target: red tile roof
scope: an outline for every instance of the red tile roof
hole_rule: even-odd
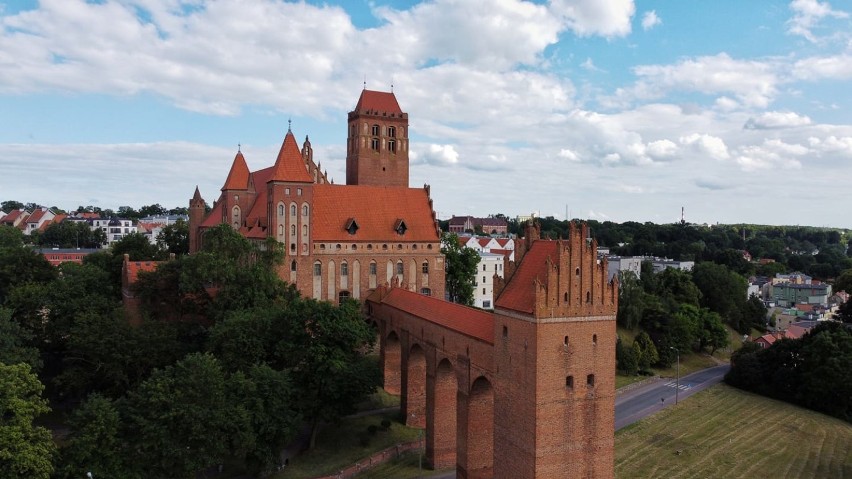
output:
[[[374,91],[364,89],[359,99],[354,111],[363,113],[367,111],[382,112],[398,114],[403,113],[393,93]]]
[[[227,178],[221,190],[247,190],[250,173],[242,152],[238,152],[235,157]],[[198,192],[198,188],[196,186],[196,192]]]
[[[29,223],[36,223],[41,220],[44,215],[45,215],[46,211],[41,209],[37,209],[27,218],[26,222]]]
[[[13,210],[4,216],[1,221],[4,223],[13,224],[16,219],[23,214],[23,210]]]
[[[275,181],[299,182],[312,183],[313,179],[308,171],[292,131],[288,131],[273,167],[273,173],[270,180]],[[260,186],[256,181],[256,185]]]
[[[544,281],[546,273],[546,259],[551,257],[551,261],[557,261],[556,255],[557,251],[557,242],[548,240],[535,240],[519,265],[515,273],[511,278],[503,291],[495,302],[495,306],[531,314],[534,312],[536,280]]]
[[[139,272],[148,272],[155,271],[158,265],[164,262],[161,261],[125,261],[128,282],[131,284],[135,283],[138,277]]]
[[[491,241],[491,239],[489,238],[478,238],[477,240],[481,247],[486,247]]]
[[[508,238],[497,238],[496,240],[498,244],[502,247],[504,247],[509,243],[510,239]]]
[[[319,184],[313,186],[312,236],[314,241],[422,241],[437,242],[440,238],[434,222],[433,215],[426,190],[419,188],[384,187],[380,186]],[[396,222],[402,218],[408,228],[403,235],[398,235],[393,229]],[[359,227],[354,235],[350,235],[345,228],[347,222],[352,217]]]
[[[200,226],[203,227],[214,227],[222,223],[222,215],[223,203],[220,201],[214,205],[211,211],[205,219]]]
[[[513,250],[501,249],[492,248],[489,253],[502,255],[505,257],[510,257],[513,252]]]
[[[430,322],[493,345],[494,339],[494,321],[492,313],[416,293],[400,288],[392,288],[383,299],[383,303],[416,316]]]

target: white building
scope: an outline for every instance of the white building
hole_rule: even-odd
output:
[[[137,233],[137,228],[130,219],[116,218],[96,218],[91,220],[91,230],[101,229],[105,232],[106,240],[105,245],[110,245],[114,242],[120,240],[127,235],[133,233]]]
[[[608,279],[611,280],[613,276],[621,272],[631,272],[635,275],[637,279],[641,278],[641,267],[642,261],[646,258],[640,257],[624,257],[612,255],[607,256],[608,264]]]
[[[494,299],[494,275],[504,278],[504,255],[500,254],[485,252],[479,252],[480,258],[474,285],[474,306],[485,309],[493,309]]]

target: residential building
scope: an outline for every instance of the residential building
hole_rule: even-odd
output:
[[[831,286],[824,283],[813,284],[813,283],[791,283],[777,283],[772,286],[772,298],[778,306],[785,307],[792,307],[799,303],[812,304],[827,305],[829,296],[831,296]]]
[[[477,273],[475,277],[474,292],[474,306],[485,309],[493,309],[494,301],[494,276],[503,277],[504,262],[507,258],[502,254],[498,254],[489,252],[479,251],[480,260],[477,266]]]
[[[482,218],[467,216],[453,216],[449,221],[448,228],[451,233],[472,233],[481,230],[482,234],[491,235],[508,235],[508,222],[503,218],[490,217]]]
[[[641,265],[645,257],[625,257],[614,255],[605,255],[608,261],[608,280],[610,280],[619,273],[630,272],[634,274],[638,280],[641,278]]]
[[[665,259],[654,258],[652,261],[653,269],[655,273],[660,273],[666,269],[671,268],[677,269],[683,271],[692,271],[694,267],[694,261],[681,261]]]
[[[73,248],[41,248],[33,250],[45,257],[45,258],[52,266],[57,266],[63,263],[70,262],[82,264],[85,257],[90,254],[100,251],[99,249]]]

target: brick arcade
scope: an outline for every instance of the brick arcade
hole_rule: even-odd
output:
[[[379,327],[385,391],[401,395],[401,406],[407,425],[426,428],[426,458],[433,468],[455,467],[459,478],[528,478],[613,477],[616,315],[618,292],[617,281],[607,282],[607,264],[597,260],[596,243],[588,237],[588,227],[572,225],[568,240],[540,240],[537,227],[531,226],[516,252],[516,262],[506,262],[506,279],[500,284],[494,313],[457,305],[397,288],[378,288],[365,300],[368,313]]]

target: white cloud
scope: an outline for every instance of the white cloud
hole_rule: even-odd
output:
[[[832,9],[831,5],[827,2],[821,2],[817,0],[793,0],[790,4],[790,9],[794,11],[794,16],[788,23],[788,32],[795,35],[799,35],[814,43],[818,40],[811,30],[823,19],[828,17],[839,19],[844,19],[849,17],[848,13],[841,11]]]
[[[631,19],[635,12],[635,6],[633,0],[552,0],[550,6],[551,10],[563,18],[569,28],[580,36],[600,35],[606,37],[620,37],[631,33]]]
[[[775,71],[775,66],[767,62],[751,60],[737,60],[724,53],[713,56],[706,56],[682,60],[676,64],[666,65],[640,65],[632,69],[639,79],[633,87],[617,89],[615,95],[607,100],[609,105],[617,105],[631,102],[636,99],[658,99],[673,91],[697,92],[710,95],[719,94],[731,94],[740,102],[750,107],[765,107],[776,97],[779,80]]]
[[[777,139],[766,140],[762,145],[753,145],[745,146],[739,149],[734,159],[737,164],[741,167],[744,172],[774,168],[789,169],[802,169],[802,164],[799,158],[809,153],[809,148],[796,144],[789,144]]]
[[[587,58],[580,66],[584,69],[590,71],[599,72],[603,71],[595,65],[591,58],[587,56]]]
[[[676,154],[678,148],[676,144],[669,140],[665,139],[648,143],[646,151],[649,156],[654,160],[663,161],[672,159]]]
[[[459,163],[459,154],[453,145],[445,145],[431,144],[422,148],[420,145],[416,145],[416,149],[412,149],[410,153],[411,160],[415,163],[422,162],[437,165],[454,165]]]
[[[743,127],[746,129],[753,129],[757,130],[764,129],[772,129],[787,128],[807,125],[811,125],[811,119],[807,116],[801,116],[793,112],[784,112],[773,111],[766,112],[755,117],[750,117]]]
[[[642,26],[645,31],[649,30],[658,25],[662,24],[662,20],[659,18],[654,10],[652,10],[644,13],[642,20]]]
[[[569,149],[564,148],[559,151],[558,156],[567,160],[571,162],[578,162],[581,160],[576,153]]]
[[[806,80],[818,80],[822,79],[841,80],[848,80],[852,79],[852,55],[848,54],[837,54],[839,55],[820,57],[812,57],[797,61],[793,66],[793,74],[795,78]]]
[[[721,138],[710,135],[694,133],[689,135],[681,137],[679,141],[682,145],[690,147],[700,153],[709,155],[712,158],[718,160],[725,160],[731,157],[726,144]]]

